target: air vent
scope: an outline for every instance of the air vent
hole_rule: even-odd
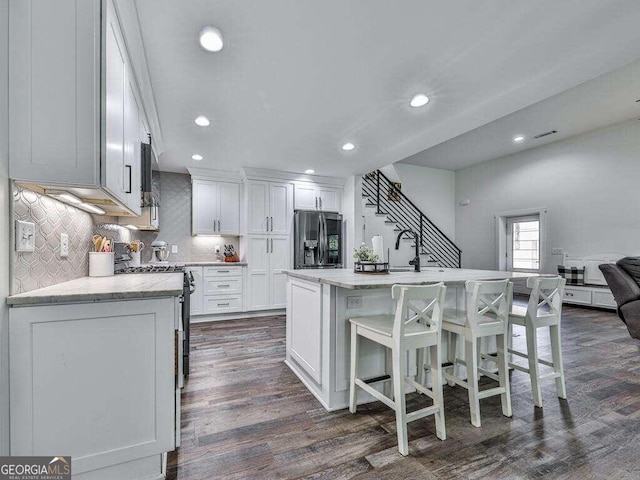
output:
[[[556,130],[552,130],[547,132],[539,134],[540,135],[533,136],[534,139],[538,139],[554,134],[558,133],[558,131]]]

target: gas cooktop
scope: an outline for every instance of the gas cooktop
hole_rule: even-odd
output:
[[[154,265],[148,265],[137,267],[127,267],[123,269],[119,270],[114,273],[118,274],[124,274],[147,273],[181,273],[185,270],[184,266],[180,265],[160,265],[156,264]]]

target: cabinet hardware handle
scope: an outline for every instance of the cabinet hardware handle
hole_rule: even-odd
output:
[[[218,273],[229,273],[229,270],[218,270]]]
[[[128,176],[129,178],[128,189],[124,192],[129,194],[132,193],[132,166],[130,165],[125,165],[125,169],[126,167],[128,170]]]
[[[222,284],[218,286],[221,288],[229,288],[230,286],[231,285],[225,284],[224,285]]]
[[[271,243],[271,253],[273,253],[273,239],[270,239]]]
[[[318,209],[318,197],[315,197],[315,208]]]
[[[322,202],[322,197],[319,197],[320,209],[324,208],[323,207]]]
[[[228,306],[231,304],[227,303],[218,303],[218,306]]]
[[[271,230],[269,230],[273,232],[273,218],[271,215],[270,219],[271,223]]]
[[[269,253],[269,239],[267,239],[266,244],[266,253]]]
[[[569,296],[574,296],[574,294],[570,292],[566,292],[566,295]]]
[[[218,232],[221,232],[221,229],[220,220],[217,220],[218,230]]]

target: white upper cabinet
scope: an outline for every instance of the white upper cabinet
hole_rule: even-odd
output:
[[[247,234],[290,234],[293,213],[292,196],[292,185],[288,183],[249,180],[245,185],[247,192]]]
[[[209,181],[197,179],[192,179],[192,235],[240,235],[240,187],[239,183]]]
[[[342,207],[342,189],[334,187],[320,185],[313,183],[297,183],[295,186],[295,192],[294,197],[296,210],[318,210],[325,211],[340,212]]]
[[[63,188],[79,187],[99,190],[122,207],[121,213],[140,215],[140,148],[139,119],[143,114],[131,65],[113,0],[10,0],[10,49],[10,177],[15,180]]]

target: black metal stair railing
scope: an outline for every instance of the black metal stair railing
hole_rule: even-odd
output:
[[[398,232],[405,229],[410,229],[418,234],[421,254],[428,256],[430,261],[442,267],[461,268],[461,250],[391,181],[382,172],[378,170],[364,175],[362,185],[362,194],[367,200],[367,206],[376,209],[377,215],[386,217],[385,222],[389,224],[393,224]],[[404,238],[414,238],[408,236]]]

